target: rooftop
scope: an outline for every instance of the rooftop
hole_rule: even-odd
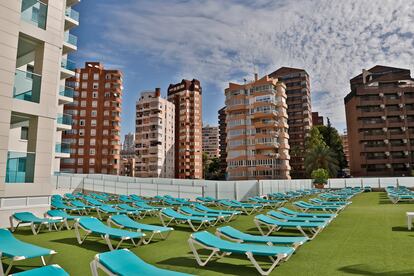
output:
[[[287,262],[283,263],[273,271],[270,275],[414,275],[414,267],[412,262],[414,234],[407,230],[405,211],[414,211],[412,204],[392,204],[384,193],[373,192],[360,194],[352,198],[353,203],[348,207],[320,234],[313,240],[302,246]],[[233,256],[210,262],[204,267],[199,267],[190,251],[187,240],[192,232],[188,226],[178,227],[174,226],[175,230],[166,241],[156,241],[149,244],[129,248],[145,261],[158,267],[183,272],[199,275],[257,275],[256,270],[246,258]],[[107,244],[98,239],[87,239],[83,245],[78,245],[74,231],[46,232],[34,236],[28,228],[22,228],[15,233],[16,238],[38,245],[56,250],[58,253],[52,261],[62,266],[70,275],[90,275],[89,263],[96,253],[108,250]],[[253,222],[254,215],[243,216],[228,224],[240,230],[255,234],[259,234]],[[14,271],[31,269],[40,265],[39,259],[15,262]],[[141,222],[161,225],[159,218],[144,218]],[[297,232],[280,232],[280,234],[297,235]],[[214,232],[217,227],[210,227],[209,231]]]

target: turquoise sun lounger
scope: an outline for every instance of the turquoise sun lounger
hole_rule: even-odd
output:
[[[119,214],[125,214],[133,216],[137,218],[142,218],[143,216],[144,215],[140,212],[135,210],[136,211],[129,211],[115,208],[109,205],[104,205],[106,204],[102,205],[97,208],[97,213],[100,220],[101,218],[101,220],[106,216],[114,215]]]
[[[0,228],[0,259],[12,259],[8,267],[4,273],[6,276],[10,271],[14,262],[27,259],[36,258],[40,257],[43,265],[47,265],[44,257],[48,256],[52,256],[57,253],[53,250],[33,245],[16,239],[13,235],[9,230]],[[3,269],[4,268],[0,267],[0,275],[3,274]]]
[[[196,203],[194,207],[198,210],[203,212],[215,214],[224,215],[228,215],[230,216],[228,220],[229,221],[238,216],[239,215],[243,214],[242,213],[241,211],[234,211],[220,210],[212,209],[201,204]]]
[[[287,228],[290,229],[295,229],[311,240],[318,234],[323,230],[327,223],[309,222],[289,222],[283,221],[276,219],[261,214],[254,217],[254,222],[262,235],[269,236],[272,232]],[[308,229],[309,234],[304,231]]]
[[[88,217],[86,218],[80,218],[76,219],[75,226],[75,233],[79,244],[82,244],[88,236],[92,234],[100,237],[104,239],[108,246],[110,250],[114,250],[111,239],[120,239],[119,243],[116,245],[115,249],[118,249],[123,242],[129,239],[135,247],[142,242],[142,238],[145,237],[145,234],[138,232],[133,232],[107,226],[100,221],[96,218],[92,217]],[[80,230],[82,230],[86,233],[83,238],[81,235]],[[139,238],[138,242],[134,241]]]
[[[312,204],[302,201],[298,201],[293,203],[293,205],[294,205],[303,211],[306,212],[309,210],[318,211],[330,212],[333,213],[341,211],[344,207],[345,206],[332,206],[316,205]]]
[[[232,241],[238,242],[253,243],[258,243],[270,245],[281,245],[288,246],[292,247],[296,249],[303,244],[309,240],[307,237],[301,237],[279,236],[271,236],[253,235],[242,232],[230,226],[225,226],[216,229],[216,235],[224,237]]]
[[[77,212],[80,214],[86,212],[84,207],[78,207],[70,206],[61,201],[53,200],[51,202],[51,207],[55,209],[67,211],[65,212]]]
[[[183,206],[179,208],[179,211],[187,215],[204,217],[211,218],[215,219],[216,221],[212,224],[213,226],[220,222],[224,222],[228,220],[231,217],[228,215],[224,215],[209,213],[197,211],[191,208],[186,206]]]
[[[117,275],[124,276],[135,275],[158,276],[189,276],[189,274],[186,274],[172,271],[158,268],[143,261],[143,260],[127,249],[122,249],[103,253],[95,255],[94,260],[90,263],[91,271],[93,276],[98,276],[98,268],[104,272],[108,275],[113,276]]]
[[[215,256],[219,258],[233,254],[246,255],[260,274],[263,275],[269,275],[279,262],[288,260],[291,255],[295,252],[295,249],[290,247],[285,247],[250,244],[242,244],[221,239],[206,231],[194,233],[189,238],[188,242],[197,262],[200,266],[204,266]],[[268,270],[264,270],[256,261],[255,256],[264,256],[269,257],[272,263]],[[196,248],[197,245],[203,249],[211,251],[211,253],[203,262]]]
[[[110,216],[107,222],[109,227],[112,224],[118,227],[143,232],[152,232],[151,236],[147,239],[143,238],[143,244],[149,244],[155,235],[159,235],[162,239],[166,239],[175,228],[169,227],[165,227],[159,226],[140,223],[137,222],[125,215],[116,215]]]
[[[332,219],[326,218],[312,218],[294,217],[288,216],[280,212],[274,211],[270,211],[266,214],[268,215],[279,220],[285,221],[298,222],[311,222],[322,223],[326,224],[330,223]]]
[[[202,227],[207,227],[214,223],[215,219],[211,218],[196,216],[190,216],[179,213],[170,208],[164,208],[159,214],[159,216],[162,223],[165,227],[169,226],[171,223],[175,223],[176,225],[183,224],[187,224],[191,227],[193,231],[197,231]],[[199,224],[197,228],[194,224],[196,224],[195,223]],[[165,218],[169,220],[165,222]]]
[[[56,219],[40,218],[34,215],[33,213],[29,212],[18,212],[9,217],[11,231],[13,232],[16,231],[20,225],[25,224],[29,224],[34,235],[36,235],[39,233],[43,226],[47,226],[50,232],[51,231],[53,226],[57,231],[61,229],[63,225],[63,219]],[[16,221],[18,225],[14,226],[14,225],[14,221]],[[58,224],[62,224],[59,226],[58,228]]]
[[[45,217],[48,217],[52,219],[63,219],[63,222],[67,229],[67,230],[71,230],[72,228],[69,223],[69,221],[74,221],[78,218],[84,217],[82,216],[74,216],[69,214],[62,210],[50,210],[46,212]]]
[[[46,276],[44,275],[51,276],[69,276],[69,274],[62,268],[58,265],[57,264],[53,264],[53,265],[46,266],[39,268],[33,269],[18,273],[12,274],[9,275],[11,276]]]
[[[301,217],[318,218],[334,218],[338,215],[336,214],[318,213],[311,213],[299,212],[283,207],[281,208],[279,208],[278,211],[282,212],[287,215],[297,217]]]

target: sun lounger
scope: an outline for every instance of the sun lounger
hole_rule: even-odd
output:
[[[98,207],[103,205],[105,204],[100,201],[90,196],[84,196],[83,199],[89,204],[95,207]]]
[[[332,219],[330,218],[312,218],[294,217],[288,216],[280,212],[272,211],[270,211],[266,214],[268,215],[279,220],[285,221],[296,222],[310,222],[323,223],[327,224],[331,222]]]
[[[36,235],[39,233],[43,226],[47,226],[50,232],[51,231],[53,226],[57,231],[60,230],[63,225],[63,219],[56,219],[40,218],[34,215],[33,213],[29,212],[18,212],[16,213],[15,213],[9,218],[11,230],[12,232],[16,231],[21,224],[29,224],[34,235]],[[18,225],[14,226],[14,225],[14,221],[16,221]],[[58,224],[62,224],[60,225],[58,227]]]
[[[249,205],[231,201],[227,200],[219,200],[219,204],[224,207],[228,209],[226,210],[235,210],[240,211],[245,214],[247,215],[251,215],[254,212],[256,212],[262,209],[262,205],[250,204]]]
[[[151,276],[149,275],[157,276],[155,275],[170,276],[185,276],[190,274],[186,274],[172,271],[158,268],[145,262],[133,253],[126,249],[122,249],[103,253],[95,255],[94,260],[90,263],[91,271],[93,276],[98,276],[98,269],[102,270],[105,274],[113,276],[116,275],[144,275]]]
[[[214,223],[215,219],[211,218],[196,216],[190,216],[179,213],[170,208],[164,208],[159,214],[159,216],[162,223],[165,227],[169,226],[172,222],[178,225],[181,224],[189,224],[193,231],[197,231],[201,228],[207,226],[207,227]],[[198,227],[197,227],[193,224],[199,224]],[[165,218],[169,220],[165,222]]]
[[[231,217],[228,215],[223,215],[208,213],[197,211],[187,206],[183,206],[179,208],[179,211],[187,215],[194,216],[198,216],[202,217],[211,218],[215,219],[216,221],[212,224],[213,226],[220,222],[224,222],[228,220]]]
[[[254,196],[256,197],[250,197],[249,200],[259,204],[261,204],[265,206],[270,207],[274,209],[275,209],[282,206],[282,205],[286,203],[286,201],[282,200],[277,200],[265,199],[258,196]]]
[[[346,206],[352,203],[351,201],[324,201],[318,198],[313,198],[309,200],[314,204],[318,205],[322,205],[327,206],[325,205],[332,206]]]
[[[78,212],[79,214],[86,213],[85,208],[81,207],[76,207],[70,206],[61,201],[56,200],[52,200],[51,203],[51,207],[55,209],[63,210],[67,212]]]
[[[336,214],[318,213],[311,213],[299,212],[283,207],[281,208],[279,208],[278,211],[290,216],[298,217],[313,218],[334,218],[338,215]]]
[[[253,265],[261,275],[269,275],[276,266],[282,261],[286,261],[294,253],[295,249],[290,247],[285,247],[250,244],[242,244],[221,239],[206,231],[192,233],[188,241],[189,245],[199,266],[204,266],[215,256],[219,258],[233,254],[246,255]],[[254,258],[258,256],[267,256],[271,261],[271,266],[266,270],[263,269]],[[203,249],[211,251],[211,254],[203,261],[196,248],[197,245]]]
[[[56,264],[52,264],[54,265],[50,265],[39,268],[33,269],[18,273],[12,274],[9,275],[11,276],[46,276],[44,275],[53,276],[69,276],[69,274],[62,268],[58,265]]]
[[[274,236],[253,235],[242,232],[230,226],[223,226],[225,227],[220,227],[216,229],[216,235],[224,237],[232,241],[238,242],[243,243],[241,242],[248,243],[258,243],[270,245],[279,245],[288,246],[292,247],[296,249],[307,241],[308,241],[308,237]]]
[[[108,225],[112,224],[118,227],[123,228],[130,229],[135,231],[146,232],[152,232],[148,239],[143,238],[143,243],[148,244],[153,239],[155,235],[159,235],[162,239],[166,239],[175,228],[169,227],[165,227],[153,225],[139,223],[133,220],[125,215],[116,215],[110,216],[107,221]]]
[[[146,216],[146,215],[150,213],[150,211],[143,208],[142,208],[133,207],[129,205],[124,203],[125,204],[119,204],[115,206],[120,209],[125,211],[130,212],[133,214],[137,214],[138,218],[142,218]]]
[[[53,219],[63,219],[63,222],[67,229],[67,230],[71,230],[72,228],[69,223],[69,221],[75,221],[75,219],[83,217],[81,216],[74,216],[70,215],[64,211],[62,210],[50,210],[45,213],[45,216],[50,218]]]
[[[345,206],[330,206],[318,205],[310,204],[306,202],[302,201],[297,201],[293,203],[293,204],[304,212],[307,212],[308,210],[321,211],[333,213],[341,211],[344,207]]]
[[[135,247],[142,242],[142,238],[145,237],[145,234],[139,232],[135,232],[114,228],[107,226],[100,221],[96,218],[92,217],[87,218],[80,218],[76,219],[75,226],[75,233],[79,244],[82,244],[89,235],[93,235],[100,236],[107,244],[110,250],[114,250],[111,239],[116,239],[120,240],[116,246],[115,249],[118,249],[123,242],[129,239]],[[87,233],[82,237],[80,230],[82,230]],[[134,241],[139,238],[138,242]]]
[[[0,228],[0,259],[10,259],[11,261],[5,272],[3,272],[3,268],[0,266],[0,275],[2,274],[7,275],[10,271],[15,261],[23,260],[32,258],[36,258],[40,257],[43,265],[47,265],[44,257],[48,256],[52,256],[57,253],[53,250],[33,245],[16,239],[13,235],[9,230]]]
[[[97,213],[100,220],[101,218],[101,220],[106,216],[121,214],[125,214],[133,216],[136,218],[141,218],[144,216],[141,212],[137,211],[127,211],[122,209],[118,209],[108,205],[102,205],[97,208]]]
[[[287,222],[279,220],[263,215],[257,215],[254,219],[254,221],[261,234],[267,236],[273,232],[284,228],[292,229],[296,229],[303,234],[303,235],[311,240],[321,231],[323,230],[327,223],[307,222]],[[304,231],[307,230],[311,233],[309,235]]]
[[[69,201],[68,203],[73,206],[79,208],[84,208],[85,212],[85,214],[89,213],[91,210],[95,210],[98,208],[95,206],[89,205],[82,202],[83,201],[75,200],[71,200],[73,201]]]

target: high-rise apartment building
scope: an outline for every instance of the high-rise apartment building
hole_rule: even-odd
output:
[[[216,126],[205,125],[207,126],[203,126],[202,131],[202,146],[203,152],[207,154],[209,159],[217,158],[220,156],[219,147],[219,128]]]
[[[122,151],[127,152],[135,152],[135,133],[129,133],[124,136],[124,141],[122,145]]]
[[[86,62],[84,68],[76,69],[76,75],[67,81],[67,85],[75,88],[74,99],[73,103],[65,106],[64,112],[72,117],[72,130],[65,131],[63,135],[64,141],[71,144],[71,150],[70,158],[64,159],[61,165],[61,170],[66,172],[77,173],[91,173],[118,174],[119,170],[121,143],[120,132],[122,97],[123,88],[122,83],[122,72],[118,70],[108,70],[99,62]]]
[[[341,140],[343,148],[344,156],[345,154],[345,159],[349,167],[350,160],[349,157],[349,152],[348,135],[346,129],[343,134],[340,135]],[[348,170],[349,172],[349,169]]]
[[[305,178],[304,158],[306,149],[305,146],[305,141],[312,126],[311,96],[310,93],[310,82],[308,73],[303,69],[284,67],[282,67],[268,75],[269,77],[276,78],[280,81],[285,83],[286,87],[287,101],[288,108],[289,140],[291,154],[290,164],[292,168],[291,173],[292,178]]]
[[[290,179],[289,150],[288,119],[285,88],[285,84],[276,79],[266,76],[258,80],[255,74],[255,80],[245,84],[240,84],[230,83],[228,88],[225,89],[226,103],[227,147],[227,179],[232,180],[261,179]]]
[[[221,175],[225,176],[226,175],[227,163],[226,158],[227,160],[227,142],[226,117],[226,107],[222,107],[218,112],[219,133],[219,146],[220,152],[219,150],[220,156],[220,167]]]
[[[414,157],[414,80],[410,74],[411,70],[378,65],[368,70],[364,70],[358,75],[350,80],[351,91],[344,99],[345,103],[350,164],[349,165],[352,176],[410,176],[413,168]]]
[[[140,177],[152,177],[173,178],[175,174],[175,151],[174,147],[175,139],[175,108],[174,104],[162,98],[160,89],[156,87],[155,91],[150,91],[142,92],[140,97],[136,105],[136,133],[135,137],[136,153],[135,176]]]
[[[71,129],[71,118],[63,113],[64,105],[72,102],[73,91],[65,86],[65,79],[75,75],[73,63],[67,59],[68,54],[77,50],[77,38],[69,33],[72,28],[79,25],[79,14],[71,7],[79,2],[75,0],[68,1],[62,0],[36,1],[22,0],[18,1],[0,1],[0,41],[0,127],[0,196],[2,203],[0,207],[0,221],[11,212],[16,212],[21,206],[30,207],[34,206],[31,210],[40,210],[39,206],[49,206],[49,196],[52,192],[51,177],[53,173],[59,171],[61,158],[70,156],[68,145],[62,144],[62,130]]]
[[[176,170],[175,177],[183,179],[201,179],[203,176],[202,153],[202,89],[199,81],[195,79],[191,80],[183,80],[179,83],[175,84],[170,84],[168,88],[168,100],[175,104],[175,166]]]
[[[312,112],[312,122],[313,126],[320,126],[324,125],[324,117],[319,115],[319,112]]]

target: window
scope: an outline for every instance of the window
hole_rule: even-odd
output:
[[[77,173],[83,173],[83,168],[77,168]]]
[[[95,165],[95,159],[94,158],[90,158],[89,161],[89,165]]]
[[[81,138],[78,140],[78,144],[82,146],[84,145],[84,140],[85,139]],[[80,130],[79,133],[80,135]],[[82,151],[83,153],[83,150]]]
[[[99,85],[99,83],[95,82],[93,84],[93,89],[98,89]]]
[[[91,120],[91,126],[96,126],[97,125],[97,121],[95,120]]]
[[[83,163],[84,159],[82,158],[78,158],[78,165],[83,165]]]
[[[28,140],[28,136],[29,128],[27,127],[21,127],[21,132],[20,139],[23,140]]]
[[[108,110],[105,110],[104,112],[104,116],[109,116],[109,114],[110,114]]]
[[[96,136],[96,129],[91,129],[90,134],[92,136]]]
[[[82,82],[81,87],[81,88],[86,89],[87,87],[87,82]]]
[[[95,80],[99,80],[99,73],[94,73],[93,78]]]
[[[105,126],[109,126],[109,120],[104,120],[103,125]]]
[[[79,129],[79,136],[84,136],[85,132],[85,130],[83,129]]]
[[[85,80],[89,79],[88,78],[88,73],[83,73],[82,75],[82,79]]]
[[[106,129],[104,130],[103,131],[103,135],[108,135],[108,133],[109,133],[107,129]]]
[[[92,110],[91,112],[91,116],[94,117],[98,116],[97,115],[97,111],[96,110]]]
[[[78,148],[78,155],[83,155],[84,153],[84,149],[82,148]],[[82,163],[83,163],[83,162],[82,161]]]
[[[81,101],[81,107],[86,107],[86,101]]]
[[[104,96],[105,98],[109,98],[110,97],[110,93],[109,92],[105,92]],[[105,86],[106,86],[106,85],[105,84]]]
[[[98,102],[96,101],[92,101],[92,107],[97,107]]]
[[[98,92],[93,92],[92,95],[93,98],[98,98]]]
[[[91,174],[95,173],[95,172],[94,168],[89,168],[89,173]]]
[[[104,145],[108,145],[108,139],[103,139],[102,144]]]
[[[94,146],[96,143],[96,139],[92,138],[91,140],[90,138],[90,145]]]
[[[80,120],[79,121],[79,125],[81,126],[85,126],[85,121],[86,120],[82,119]]]
[[[87,98],[87,92],[86,91],[82,91],[81,94],[81,98]]]
[[[105,101],[104,103],[104,107],[109,107],[110,106],[110,102],[109,101]]]
[[[105,88],[110,88],[110,83],[105,83]]]
[[[81,117],[85,117],[86,115],[86,110],[80,110],[80,115]]]
[[[95,155],[95,149],[93,148],[92,147],[89,151],[89,155]]]

